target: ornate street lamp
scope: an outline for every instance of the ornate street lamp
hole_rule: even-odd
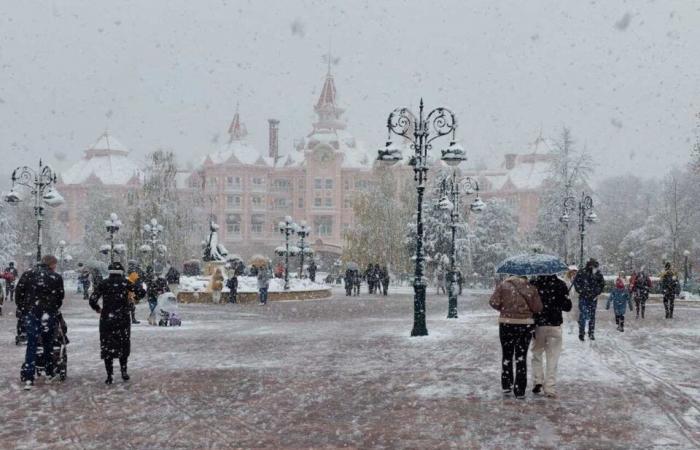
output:
[[[313,254],[313,249],[308,246],[304,240],[308,237],[310,233],[310,229],[307,225],[306,221],[301,221],[295,230],[300,239],[299,244],[300,265],[299,272],[299,279],[303,278],[303,274],[304,258],[305,255],[312,256]]]
[[[402,159],[401,149],[391,141],[392,133],[410,141],[413,154],[410,159],[409,164],[413,167],[417,193],[417,236],[415,262],[414,289],[414,324],[410,336],[424,336],[428,335],[426,323],[426,282],[424,278],[424,271],[425,259],[423,252],[423,235],[422,206],[428,170],[428,152],[432,147],[431,142],[439,137],[451,134],[452,138],[449,146],[442,151],[442,160],[450,165],[457,165],[467,159],[464,150],[456,141],[455,136],[457,122],[455,114],[448,109],[440,107],[433,110],[424,117],[424,106],[421,98],[418,117],[406,108],[398,108],[391,112],[387,120],[388,138],[385,147],[378,150],[377,161],[384,165],[392,165]]]
[[[71,261],[73,257],[69,254],[65,253],[65,251],[67,244],[65,240],[59,240],[57,250],[58,259],[60,266],[61,271],[64,269],[63,265]]]
[[[586,232],[586,223],[591,224],[597,223],[599,220],[597,215],[593,210],[593,201],[591,197],[582,192],[580,201],[578,201],[578,205],[576,205],[576,198],[572,196],[569,196],[564,199],[563,208],[563,213],[559,221],[568,227],[570,219],[569,212],[575,212],[578,207],[578,223],[580,239],[580,248],[579,263],[582,268],[584,264],[584,243]]]
[[[457,305],[457,296],[458,290],[457,286],[458,278],[455,264],[456,254],[456,232],[457,224],[460,218],[460,207],[461,193],[468,195],[475,195],[475,198],[470,205],[470,211],[478,214],[484,210],[486,206],[479,196],[479,186],[477,181],[471,177],[457,178],[456,171],[453,170],[451,175],[444,177],[440,183],[440,189],[441,197],[438,203],[439,208],[450,212],[451,242],[450,265],[450,271],[448,275],[449,282],[448,287],[448,314],[447,318],[458,318]]]
[[[296,231],[297,226],[292,220],[291,216],[286,216],[284,221],[279,222],[279,228],[280,232],[285,238],[285,245],[284,249],[278,249],[283,251],[277,254],[283,253],[285,260],[284,288],[286,290],[290,290],[289,281],[289,264],[290,248],[289,241],[290,235],[293,235]]]
[[[145,243],[138,249],[145,254],[150,254],[151,258],[151,267],[155,277],[155,271],[156,253],[163,255],[167,252],[167,248],[158,237],[164,230],[163,226],[159,224],[155,218],[152,218],[149,224],[144,225],[143,229],[146,234],[145,239]]]
[[[115,245],[114,240],[114,236],[119,230],[123,223],[119,219],[116,213],[111,213],[109,220],[105,220],[105,228],[109,234],[109,238],[110,244],[107,246],[102,246],[100,251],[104,254],[110,254],[110,263],[114,263],[114,254],[116,253],[121,254],[125,248],[122,244]]]
[[[29,188],[34,200],[34,211],[37,224],[37,245],[36,262],[41,261],[43,240],[42,231],[42,226],[44,210],[44,205],[55,207],[62,205],[65,202],[63,198],[54,187],[57,177],[50,167],[42,164],[40,159],[38,172],[26,166],[17,167],[12,174],[12,186],[10,191],[4,195],[4,200],[10,204],[16,206],[19,202],[23,201],[23,196],[19,188],[22,186]]]

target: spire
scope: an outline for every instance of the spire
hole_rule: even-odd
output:
[[[230,136],[229,142],[238,141],[244,139],[247,135],[247,131],[244,123],[241,122],[240,118],[239,109],[239,105],[237,101],[235,114],[229,128],[228,132]]]
[[[337,105],[337,93],[331,68],[333,60],[330,50],[328,54],[324,56],[328,63],[327,68],[327,72],[323,86],[319,97],[314,109],[319,118],[318,122],[314,124],[314,130],[325,129],[329,129],[333,130],[340,129],[344,129],[345,125],[342,120],[341,116],[344,110]]]

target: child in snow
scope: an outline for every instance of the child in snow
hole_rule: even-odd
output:
[[[624,317],[625,311],[628,306],[631,312],[633,309],[632,300],[630,294],[626,288],[622,278],[618,277],[615,282],[615,286],[610,294],[606,304],[606,310],[609,310],[612,302],[618,331],[624,332]]]

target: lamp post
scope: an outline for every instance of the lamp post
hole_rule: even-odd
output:
[[[311,254],[312,250],[306,245],[305,240],[310,235],[310,230],[305,221],[301,221],[299,226],[297,227],[296,232],[300,239],[299,244],[300,261],[299,276],[300,279],[303,278],[303,273],[304,259],[305,253]]]
[[[479,187],[478,182],[470,177],[465,177],[458,180],[456,172],[453,170],[451,175],[444,177],[440,183],[440,191],[441,197],[438,204],[440,209],[450,211],[451,242],[450,259],[450,271],[448,275],[449,282],[448,287],[448,319],[453,318],[458,318],[457,303],[457,283],[458,279],[455,265],[456,253],[456,232],[457,224],[460,218],[460,198],[462,192],[467,195],[471,195],[475,194],[475,199],[470,205],[470,211],[477,213],[483,211],[486,205],[479,197]]]
[[[144,225],[143,229],[146,235],[144,239],[146,243],[145,243],[140,247],[140,251],[145,254],[151,254],[151,264],[152,272],[155,276],[156,251],[163,255],[167,251],[167,248],[158,237],[164,230],[163,225],[159,224],[154,217],[149,224]]]
[[[597,223],[599,221],[597,216],[593,209],[593,201],[591,197],[583,192],[577,206],[575,196],[569,196],[564,199],[563,208],[563,213],[559,221],[568,227],[568,223],[570,220],[569,212],[578,212],[578,223],[580,242],[579,264],[583,268],[584,260],[584,243],[586,232],[586,223],[591,224]]]
[[[105,225],[106,229],[109,234],[109,240],[110,242],[109,247],[110,263],[114,263],[114,256],[115,250],[118,254],[122,248],[117,249],[116,247],[121,247],[119,246],[115,246],[114,240],[114,236],[119,230],[123,223],[119,219],[116,213],[111,213],[109,220],[105,220]]]
[[[12,186],[10,192],[4,195],[4,200],[10,204],[15,206],[24,199],[18,187],[22,186],[29,188],[33,197],[34,205],[34,212],[37,223],[37,247],[36,262],[41,261],[43,240],[42,231],[42,224],[44,217],[44,205],[55,207],[59,206],[64,203],[64,199],[54,187],[57,177],[54,171],[40,160],[38,172],[27,166],[17,167],[13,172],[11,177],[12,181]]]
[[[689,261],[690,251],[686,250],[683,252],[684,258],[684,282],[683,289],[687,291],[687,287],[689,275]]]
[[[61,271],[64,270],[63,264],[68,262],[72,260],[72,256],[70,254],[66,254],[65,251],[67,244],[65,240],[61,240],[58,242],[57,253]]]
[[[466,159],[464,149],[455,140],[457,121],[455,114],[448,109],[441,107],[434,109],[424,116],[424,106],[421,98],[418,117],[406,108],[398,108],[391,112],[387,120],[388,138],[385,147],[379,149],[377,161],[382,164],[392,165],[402,159],[401,149],[391,141],[392,133],[410,141],[413,153],[408,164],[413,167],[417,193],[417,232],[414,283],[414,322],[411,336],[424,336],[428,335],[426,323],[426,282],[424,278],[424,271],[425,259],[423,252],[423,235],[422,206],[428,170],[428,152],[432,147],[431,142],[440,137],[451,134],[452,138],[449,146],[442,151],[442,160],[450,165],[457,165]]]
[[[284,221],[279,222],[279,229],[281,233],[285,238],[285,247],[284,251],[285,263],[284,286],[285,291],[290,289],[289,282],[289,261],[290,251],[289,242],[290,236],[296,232],[297,225],[292,220],[291,216],[286,216]]]

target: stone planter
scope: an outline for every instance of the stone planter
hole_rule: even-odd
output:
[[[330,298],[332,294],[330,289],[306,291],[294,291],[272,292],[268,292],[268,302],[293,300],[297,301],[321,299],[326,298]],[[192,303],[212,303],[212,297],[210,292],[186,292],[180,291],[177,296],[178,302],[183,304]],[[237,294],[237,302],[244,304],[250,304],[258,301],[258,293],[246,292]],[[228,300],[228,293],[222,293],[221,300],[225,304]]]

